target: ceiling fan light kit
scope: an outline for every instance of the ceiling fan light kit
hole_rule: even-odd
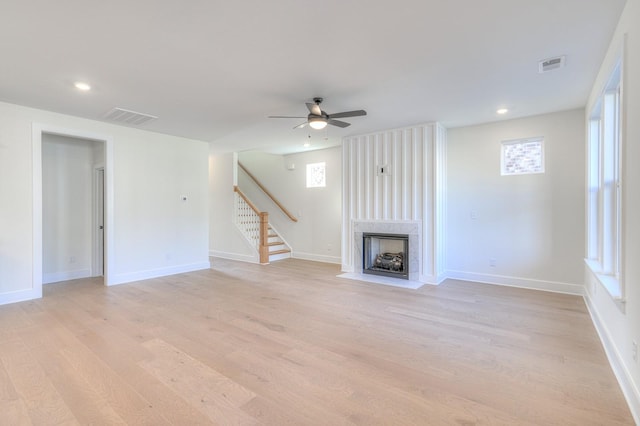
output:
[[[319,130],[324,129],[327,125],[327,121],[324,117],[310,116],[309,115],[308,122],[309,126],[314,129]]]
[[[328,124],[343,128],[350,126],[350,123],[338,120],[335,118],[344,118],[349,117],[364,116],[367,114],[365,110],[360,110],[348,111],[329,115],[319,107],[324,98],[318,97],[313,98],[314,103],[306,103],[309,113],[307,117],[307,121],[294,127],[294,129],[302,128],[307,125],[316,130],[323,130]],[[291,116],[269,116],[269,118],[303,118],[305,117]]]

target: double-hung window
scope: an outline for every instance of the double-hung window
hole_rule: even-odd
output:
[[[587,263],[602,284],[615,299],[623,299],[622,265],[621,261],[622,223],[621,216],[622,208],[621,155],[623,142],[621,137],[622,107],[621,62],[615,68],[602,93],[595,104],[590,114],[588,123],[587,198]]]

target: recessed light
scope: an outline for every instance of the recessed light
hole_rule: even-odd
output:
[[[91,90],[91,86],[88,84],[84,82],[78,82],[74,83],[74,85],[77,89],[83,91],[87,91]]]
[[[505,108],[501,108],[496,111],[497,114],[503,115],[507,113],[508,113],[509,110]]]
[[[309,142],[305,142],[303,146],[306,148],[310,147],[311,144]]]

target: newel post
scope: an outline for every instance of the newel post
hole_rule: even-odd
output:
[[[260,261],[261,264],[269,264],[269,257],[268,234],[268,213],[266,212],[259,213],[260,221],[260,247],[259,251]]]

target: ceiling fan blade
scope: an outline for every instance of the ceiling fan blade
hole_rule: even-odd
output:
[[[341,113],[331,114],[328,116],[331,118],[343,118],[350,117],[363,116],[367,114],[365,110],[353,110],[355,111],[339,112]]]
[[[306,103],[307,108],[308,108],[311,113],[311,114],[320,116],[323,114],[319,105],[314,103]]]
[[[268,118],[305,118],[307,117],[301,116],[268,116]]]
[[[350,126],[350,123],[345,122],[337,120],[331,119],[329,121],[328,119],[328,124],[343,128]]]
[[[302,123],[294,127],[293,129],[297,129],[305,127],[308,123],[309,122],[306,122]]]

